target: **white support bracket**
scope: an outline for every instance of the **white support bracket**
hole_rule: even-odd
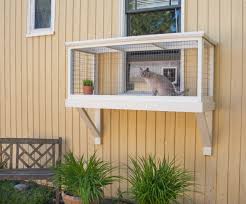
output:
[[[101,136],[101,110],[99,109],[95,110],[95,124],[93,121],[90,116],[84,108],[78,108],[78,109],[81,119],[83,119],[88,128],[90,129],[95,138],[95,143],[96,145],[100,145],[102,143]]]
[[[212,154],[212,122],[213,124],[212,117],[213,119],[212,114],[213,114],[211,110],[211,112],[204,113],[206,112],[200,113],[196,113],[197,123],[200,130],[200,133],[203,145],[203,155],[207,156],[211,156]]]

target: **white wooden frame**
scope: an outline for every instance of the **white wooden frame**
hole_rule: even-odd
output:
[[[209,100],[204,100],[205,98],[214,96],[212,92],[213,86],[213,82],[210,82],[209,91],[209,96],[203,96],[202,90],[203,88],[203,57],[204,43],[208,43],[211,47],[211,52],[213,56],[214,50],[214,46],[213,42],[208,42],[207,38],[203,32],[192,32],[188,33],[184,33],[164,34],[154,35],[138,36],[124,37],[104,39],[94,40],[90,40],[78,42],[67,42],[66,45],[68,48],[68,100],[75,96],[77,97],[76,100],[82,95],[77,96],[71,94],[71,90],[70,86],[71,82],[70,74],[71,70],[71,66],[72,50],[75,49],[80,50],[83,52],[89,52],[86,50],[90,49],[105,48],[109,48],[113,52],[120,52],[116,46],[139,44],[138,45],[149,43],[155,45],[156,43],[171,42],[187,42],[192,41],[192,42],[196,41],[198,44],[198,67],[197,74],[198,72],[197,87],[197,95],[195,98],[200,102],[206,102]],[[109,97],[120,97],[117,95],[115,96],[106,96]],[[204,110],[199,111],[193,111],[196,112],[204,112]],[[189,98],[187,95],[183,98]],[[170,99],[174,99],[174,97],[170,97]],[[181,101],[182,97],[178,97]],[[213,66],[211,69],[213,73]],[[88,97],[94,97],[92,96],[85,96]],[[139,99],[142,96],[138,96]],[[100,97],[105,97],[104,95]],[[134,107],[137,109],[139,107]],[[185,48],[185,44],[183,48]],[[214,63],[213,62],[208,64]]]
[[[210,111],[214,109],[214,105],[212,101],[213,93],[212,94],[213,84],[213,79],[211,79],[210,86],[209,95],[204,97],[202,92],[203,86],[203,51],[205,42],[211,46],[212,51],[214,46],[213,42],[209,42],[207,38],[203,32],[192,32],[190,33],[182,33],[166,34],[154,35],[138,36],[124,37],[104,39],[94,40],[90,40],[78,42],[67,42],[66,45],[68,48],[68,97],[67,106],[75,105],[75,107],[82,106],[89,108],[93,108],[93,99],[97,104],[97,108],[109,108],[113,107],[117,109],[117,105],[115,105],[120,97],[122,101],[128,101],[128,105],[121,105],[120,106],[121,102],[118,103],[120,109],[152,110],[153,111],[175,111],[175,109],[169,110],[169,106],[165,107],[170,101],[177,105],[180,103],[183,107],[178,109],[182,112],[203,112]],[[71,77],[71,63],[72,51],[73,49],[80,50],[83,52],[88,52],[88,49],[110,48],[111,52],[120,52],[116,46],[123,45],[132,45],[134,44],[139,45],[148,43],[149,44],[154,44],[162,42],[185,42],[183,41],[189,42],[190,41],[194,42],[195,40],[198,44],[198,65],[197,96],[189,97],[191,96],[181,96],[177,97],[169,96],[154,97],[138,96],[137,97],[125,95],[124,96],[112,95],[106,95],[99,96],[91,95],[87,96],[79,95],[72,95],[70,84],[72,84]],[[194,108],[197,106],[188,107],[182,105],[182,102],[190,102],[192,103],[196,102],[201,105],[204,104],[199,108]],[[143,108],[140,104],[133,105],[137,102],[144,103],[148,103],[152,101],[157,103],[154,105],[149,105]],[[214,66],[209,69],[213,72]],[[114,104],[110,102],[111,98]],[[78,101],[84,101],[79,103]],[[208,64],[213,64],[212,62]],[[87,102],[90,101],[90,104]],[[213,51],[210,53],[214,53]]]
[[[200,127],[202,139],[204,143],[204,155],[212,155],[212,118],[211,114],[205,114],[205,112],[212,112],[215,108],[215,104],[213,100],[213,83],[214,61],[214,51],[215,43],[209,41],[204,32],[192,32],[188,33],[161,34],[157,35],[137,36],[113,38],[107,39],[91,40],[76,42],[66,42],[68,58],[68,96],[66,102],[66,107],[83,108],[93,108],[99,110],[95,112],[96,116],[96,122],[97,126],[90,124],[87,126],[94,128],[93,132],[99,132],[100,124],[100,109],[114,109],[137,110],[163,111],[174,112],[192,112],[196,113],[199,127]],[[162,42],[190,42],[188,41],[197,42],[196,47],[198,51],[198,64],[197,71],[198,75],[197,86],[197,96],[142,96],[120,95],[76,95],[72,94],[71,85],[71,68],[72,50],[74,49],[96,55],[98,50],[102,48],[110,49],[111,52],[123,52],[117,46],[122,46],[133,45],[150,44],[155,45]],[[212,78],[209,84],[208,96],[203,96],[203,71],[204,49],[206,43],[210,50],[210,62],[209,62]],[[96,134],[95,142],[100,145],[101,142],[101,138]],[[182,45],[181,49],[185,49],[187,45]],[[98,70],[97,66],[94,70]],[[84,121],[92,121],[87,119]]]
[[[180,88],[180,91],[184,91],[185,90],[184,83],[185,85],[184,76],[184,71],[185,73],[184,66],[184,59],[185,61],[184,54],[184,49],[181,49],[181,57],[180,62],[181,60],[180,67],[180,78],[182,81]],[[185,32],[185,0],[181,0],[181,32]]]
[[[46,35],[50,35],[54,34],[54,30],[55,16],[55,0],[51,0],[51,17],[50,28],[35,29],[34,27],[35,23],[35,0],[27,0],[27,5],[28,3],[27,9],[28,7],[27,16],[27,30],[26,37],[42,36]]]

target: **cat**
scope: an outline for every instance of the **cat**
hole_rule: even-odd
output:
[[[144,71],[141,67],[140,70],[140,75],[145,81],[149,86],[152,90],[152,95],[157,96],[180,96],[184,95],[186,91],[181,92],[177,91],[175,86],[174,85],[167,77],[153,72],[148,69],[150,68],[146,68]]]

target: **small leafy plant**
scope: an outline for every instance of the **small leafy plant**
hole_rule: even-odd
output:
[[[165,159],[156,161],[156,157],[149,156],[147,159],[140,157],[136,159],[131,158],[131,166],[129,166],[130,174],[129,181],[132,186],[130,189],[130,193],[138,204],[163,204],[178,203],[177,198],[185,194],[185,192],[189,191],[189,187],[193,185],[193,178],[191,173],[185,170],[180,167],[175,165],[175,160],[169,161]]]
[[[79,197],[84,204],[87,204],[100,201],[104,196],[103,192],[103,188],[108,185],[112,183],[119,178],[111,175],[113,169],[109,163],[101,160],[97,158],[95,154],[94,154],[86,161],[85,157],[76,158],[72,153],[69,153],[64,156],[64,161],[59,166],[55,168],[55,175],[54,180],[56,185],[61,186],[64,190],[66,194],[75,196]]]
[[[83,86],[89,86],[93,87],[93,81],[91,80],[85,79],[87,80],[83,80]]]

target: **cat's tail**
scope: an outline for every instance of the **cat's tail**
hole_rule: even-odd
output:
[[[174,95],[177,96],[183,96],[190,91],[188,90],[190,89],[184,89],[186,90],[182,91],[177,90],[177,88],[174,83],[172,83],[174,90]]]
[[[176,96],[183,96],[189,92],[189,89],[187,89],[183,91],[179,91],[175,89]]]

